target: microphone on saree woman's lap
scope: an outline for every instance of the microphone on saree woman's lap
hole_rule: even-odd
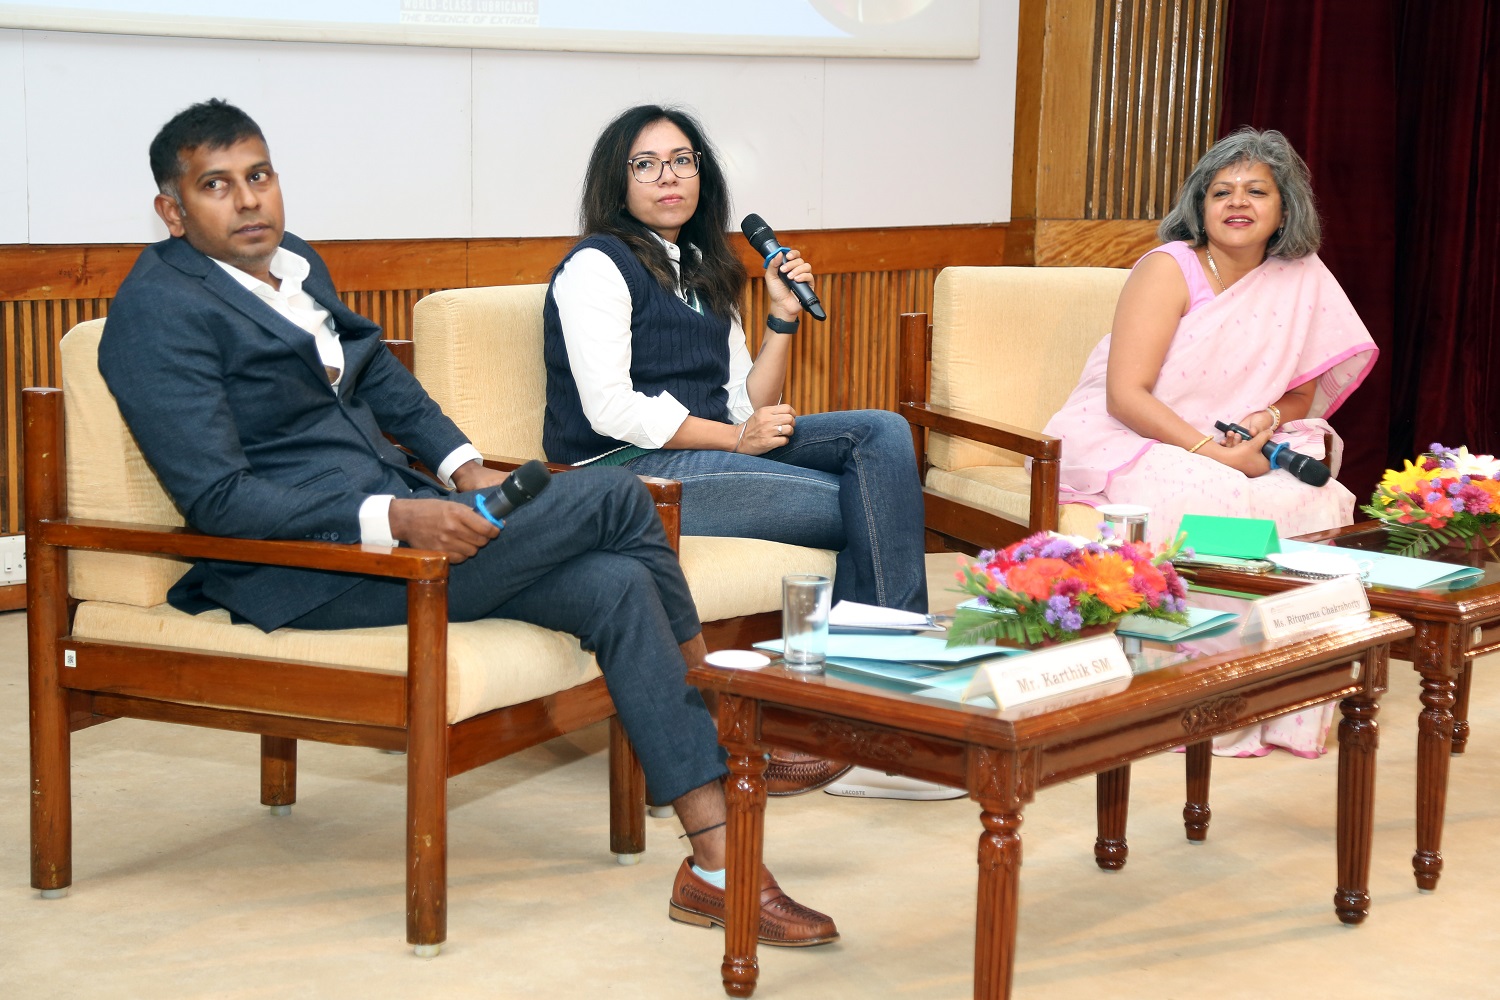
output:
[[[546,488],[550,481],[551,473],[542,461],[533,459],[520,466],[507,477],[494,492],[486,494],[477,494],[474,499],[475,510],[497,527],[504,529],[503,518],[508,515],[516,508],[532,499]]]
[[[1285,442],[1268,442],[1260,449],[1273,468],[1282,468],[1304,483],[1317,487],[1325,485],[1332,476],[1328,466],[1310,456],[1292,451]],[[1238,424],[1215,421],[1215,427],[1222,433],[1235,433],[1245,440],[1251,440],[1255,435]]]
[[[758,214],[753,213],[743,218],[741,226],[742,232],[752,247],[761,254],[767,264],[777,255],[787,250],[778,241],[775,233]],[[809,284],[792,280],[783,273],[780,278],[796,295],[803,307],[815,320],[822,321],[826,319],[826,314],[815,292]]]

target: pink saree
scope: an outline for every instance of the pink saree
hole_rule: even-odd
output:
[[[1304,454],[1327,460],[1336,476],[1343,444],[1326,421],[1366,376],[1376,361],[1377,347],[1334,278],[1315,255],[1293,260],[1270,258],[1227,291],[1189,310],[1180,322],[1162,366],[1153,394],[1203,434],[1215,433],[1214,420],[1234,421],[1277,400],[1290,388],[1316,379],[1315,397],[1307,419],[1286,422],[1273,438]],[[1351,523],[1355,497],[1334,479],[1322,487],[1310,487],[1280,469],[1254,479],[1204,456],[1139,436],[1106,412],[1105,377],[1111,337],[1106,336],[1090,356],[1078,385],[1044,432],[1064,439],[1059,483],[1062,502],[1143,504],[1151,508],[1147,536],[1153,543],[1172,540],[1184,513],[1266,518],[1275,521],[1283,537]],[[1261,756],[1277,745],[1306,758],[1323,754],[1332,704],[1298,712],[1214,740],[1214,753],[1226,756]],[[1162,247],[1183,265],[1191,283],[1200,265],[1184,244]]]
[[[1203,434],[1215,433],[1214,420],[1234,421],[1277,400],[1291,387],[1316,379],[1316,393],[1308,418],[1287,423],[1274,437],[1297,451],[1323,457],[1325,434],[1336,445],[1328,460],[1336,475],[1343,445],[1326,420],[1370,372],[1378,350],[1340,287],[1315,254],[1292,261],[1272,257],[1228,290],[1183,317],[1165,358],[1153,393]],[[1044,430],[1064,440],[1060,477],[1062,502],[1126,502],[1153,505],[1152,536],[1170,538],[1180,517],[1158,517],[1157,502],[1168,497],[1141,494],[1160,492],[1148,483],[1127,484],[1117,481],[1147,458],[1151,467],[1174,466],[1179,472],[1161,487],[1176,493],[1194,483],[1191,512],[1235,514],[1221,507],[1225,500],[1263,489],[1274,494],[1273,504],[1309,499],[1318,489],[1297,482],[1281,469],[1254,480],[1204,457],[1140,436],[1107,413],[1105,397],[1106,368],[1111,338],[1107,335],[1090,355],[1076,389]],[[1320,490],[1347,491],[1332,481]]]

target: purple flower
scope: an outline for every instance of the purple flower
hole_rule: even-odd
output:
[[[1193,560],[1196,556],[1195,550],[1190,546],[1185,546],[1180,551],[1180,555],[1187,560]]]
[[[1443,498],[1440,491],[1434,491],[1427,494],[1425,498],[1427,502],[1435,502]]]
[[[1079,631],[1082,627],[1082,621],[1081,614],[1076,611],[1068,611],[1062,615],[1057,624],[1063,629],[1069,631]]]
[[[1455,497],[1450,501],[1453,513],[1456,514],[1464,512],[1466,508],[1462,499]]]
[[[1060,595],[1055,595],[1047,600],[1047,609],[1044,616],[1047,621],[1054,624],[1058,624],[1064,615],[1073,609],[1068,598]]]
[[[1450,496],[1458,496],[1463,484],[1460,482],[1455,482],[1448,486],[1447,491]]]
[[[1112,539],[1114,536],[1113,522],[1102,521],[1097,526],[1096,531],[1101,538]]]
[[[1042,547],[1039,554],[1041,558],[1065,559],[1076,551],[1076,546],[1065,538],[1058,538],[1050,541]]]

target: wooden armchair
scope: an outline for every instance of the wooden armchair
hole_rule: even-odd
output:
[[[1123,269],[1067,267],[949,267],[940,272],[935,285],[932,317],[919,313],[901,315],[899,411],[911,423],[924,487],[926,524],[935,541],[967,549],[1000,547],[1041,529],[1094,536],[1098,519],[1092,508],[1081,504],[1058,505],[1058,466],[1063,442],[1039,432],[1073,390],[1088,355],[1111,327],[1115,305],[1128,271]]]
[[[435,955],[446,937],[446,779],[544,740],[610,718],[610,849],[625,864],[644,851],[644,782],[638,761],[618,722],[597,666],[573,637],[512,620],[447,623],[447,560],[441,553],[302,541],[254,541],[209,537],[189,530],[142,457],[97,369],[96,351],[104,320],[75,326],[61,344],[63,389],[26,389],[24,403],[28,567],[32,884],[46,896],[63,896],[71,882],[70,733],[123,716],[260,734],[262,802],[285,814],[296,798],[296,740],[306,739],[407,753],[407,939],[421,955]],[[268,635],[217,610],[190,617],[164,603],[169,586],[198,558],[291,565],[406,580],[410,625],[322,632],[284,628]],[[680,485],[658,483],[653,490],[675,543]]]
[[[543,358],[543,309],[545,284],[469,288],[437,292],[418,301],[414,311],[414,371],[427,390],[493,465],[504,468],[541,454],[546,379]],[[704,626],[704,638],[709,649],[738,648],[780,635],[781,577],[793,573],[834,574],[834,552],[754,539],[682,535],[678,554]]]

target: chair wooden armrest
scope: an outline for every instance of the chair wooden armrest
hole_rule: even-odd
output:
[[[931,374],[932,329],[927,313],[904,313],[900,317],[899,413],[910,422],[919,473],[924,484],[925,519],[929,531],[971,546],[996,548],[1036,531],[1056,530],[1059,521],[1058,488],[1062,440],[1024,428],[960,413],[928,402]],[[1027,456],[1031,461],[1028,524],[1022,524],[995,511],[984,510],[925,489],[928,472],[927,435],[930,431],[960,437]]]
[[[436,551],[318,541],[286,540],[254,540],[208,535],[183,527],[66,518],[53,520],[42,519],[35,522],[40,542],[70,549],[85,549],[288,566],[408,580],[436,581],[448,577],[447,555]]]
[[[1023,454],[1037,461],[1055,461],[1060,458],[1061,440],[1028,429],[962,414],[949,408],[923,402],[902,402],[897,409],[911,424],[939,432],[969,439],[984,444]]]

